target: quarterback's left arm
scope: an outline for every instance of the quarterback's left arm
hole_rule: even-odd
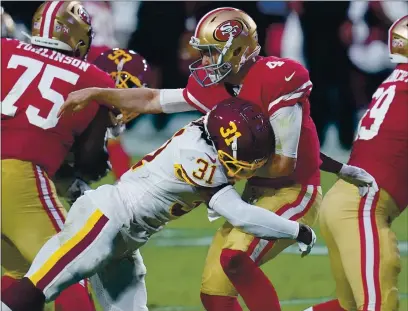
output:
[[[266,62],[262,73],[265,78],[264,92],[262,96],[262,101],[268,104],[267,109],[271,124],[275,134],[276,144],[276,155],[272,156],[269,162],[257,175],[261,177],[277,177],[291,175],[294,171],[296,166],[297,150],[301,129],[303,113],[303,103],[309,95],[313,86],[310,80],[308,71],[299,63],[290,59],[281,59],[278,61],[270,61]]]
[[[274,132],[275,138],[275,154],[273,154],[266,165],[257,171],[257,176],[262,177],[276,177],[287,176],[293,173],[296,166],[297,153],[301,130],[302,120],[302,105],[298,103],[292,106],[283,107],[273,113],[270,118],[270,122]]]
[[[358,167],[346,164],[341,163],[333,159],[322,153],[320,153],[320,158],[322,162],[319,168],[324,171],[336,174],[340,178],[350,183],[356,185],[359,189],[360,196],[364,196],[368,191],[370,187],[373,191],[377,192],[379,189],[374,177],[367,172],[363,169]]]

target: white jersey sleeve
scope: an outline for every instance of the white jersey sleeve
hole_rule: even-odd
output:
[[[270,118],[270,122],[274,132],[275,136],[275,153],[281,155],[291,158],[297,158],[297,151],[300,137],[302,122],[302,107],[299,103],[293,106],[283,107],[274,112]]]
[[[242,200],[240,196],[232,186],[226,186],[213,195],[209,203],[210,208],[214,209],[218,213],[226,218],[229,223],[243,231],[263,239],[296,239],[299,231],[299,223],[283,218],[272,212],[267,210],[247,203]]]
[[[160,92],[160,104],[164,113],[172,113],[190,111],[195,110],[195,108],[186,102],[183,96],[183,89],[161,89]]]

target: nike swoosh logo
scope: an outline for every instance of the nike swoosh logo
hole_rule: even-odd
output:
[[[294,75],[296,71],[295,71],[292,73],[293,74],[288,77],[285,76],[285,81],[287,81],[287,82],[291,80]]]
[[[206,154],[211,161],[212,163],[216,163],[216,158],[212,158],[207,152]]]

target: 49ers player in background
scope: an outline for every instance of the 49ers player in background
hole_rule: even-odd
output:
[[[243,197],[248,202],[272,211],[284,217],[311,225],[315,222],[321,199],[319,142],[314,124],[309,114],[310,108],[308,97],[312,87],[307,70],[299,63],[290,59],[258,56],[260,49],[258,42],[255,22],[243,11],[233,8],[220,8],[207,13],[200,21],[189,44],[202,53],[202,58],[190,65],[191,75],[185,89],[161,90],[144,88],[123,90],[89,89],[71,93],[61,111],[76,111],[81,109],[93,99],[104,98],[110,105],[140,113],[170,113],[197,109],[204,113],[227,98],[236,97],[256,103],[268,117],[275,133],[276,153],[269,160],[264,169],[257,171],[257,176],[247,182]],[[266,241],[245,233],[226,222],[217,232],[208,254],[201,287],[201,298],[206,309],[210,311],[242,310],[237,299],[239,293],[251,311],[281,310],[274,287],[258,266],[278,255],[282,251],[296,241],[290,240]],[[373,178],[363,170],[339,163],[324,156],[322,168],[348,178],[367,192],[366,186],[375,183]],[[236,131],[232,128],[222,134],[226,137]],[[238,146],[231,144],[233,150]]]
[[[97,178],[107,170],[104,148],[104,137],[109,118],[106,107],[101,109],[97,103],[93,103],[77,115],[58,117],[57,113],[69,93],[75,90],[92,86],[105,87],[115,87],[109,75],[85,61],[92,39],[93,33],[90,16],[78,1],[67,2],[55,1],[43,3],[38,9],[33,18],[31,44],[16,40],[3,38],[1,42],[2,55],[1,64],[2,75],[1,90],[1,126],[2,150],[1,159],[2,181],[2,266],[6,273],[2,278],[2,290],[6,289],[15,279],[25,274],[36,254],[49,237],[60,231],[65,219],[65,212],[56,194],[52,179],[75,142],[76,147],[74,152],[76,169],[92,178]],[[80,310],[87,311],[95,310],[84,281],[67,289],[56,302],[56,309],[65,311]]]
[[[379,87],[373,95],[373,99],[361,120],[349,163],[363,168],[375,177],[380,189],[377,193],[369,191],[367,196],[360,198],[355,188],[341,180],[337,181],[324,198],[322,205],[320,222],[322,234],[328,246],[333,275],[336,282],[336,292],[338,300],[334,300],[306,309],[310,311],[339,311],[348,310],[371,311],[397,311],[399,306],[398,277],[401,267],[396,237],[391,228],[392,221],[408,206],[408,40],[408,14],[394,23],[389,30],[388,42],[391,62],[398,64],[393,72]]]

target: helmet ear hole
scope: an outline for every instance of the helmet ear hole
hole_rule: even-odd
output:
[[[233,55],[234,57],[238,56],[241,52],[242,51],[242,47],[239,47],[233,51]]]

